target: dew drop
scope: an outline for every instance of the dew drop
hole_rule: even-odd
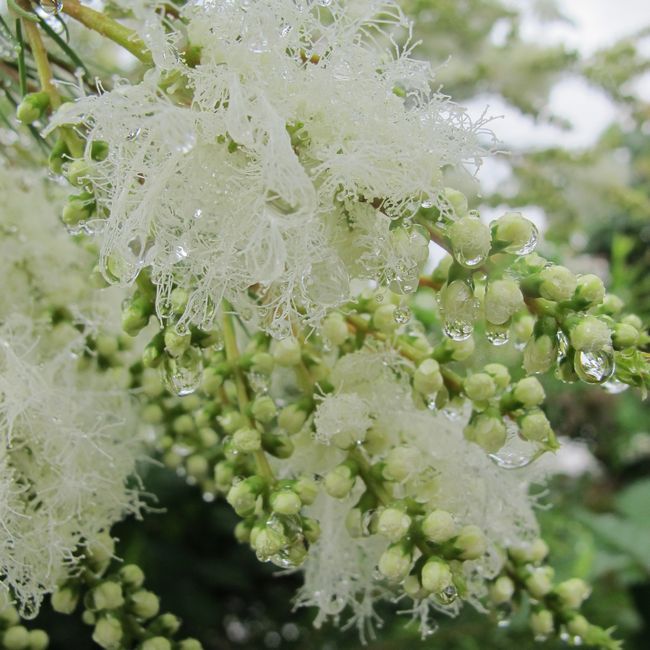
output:
[[[196,391],[200,384],[203,367],[201,354],[195,348],[191,348],[181,356],[177,358],[166,357],[162,367],[162,374],[164,382],[169,391],[176,395],[181,396],[190,394]]]
[[[411,312],[408,307],[404,306],[405,307],[399,307],[395,309],[393,313],[393,317],[396,322],[401,325],[408,323],[411,317]]]
[[[518,427],[512,424],[507,427],[508,431],[506,441],[502,448],[498,451],[488,455],[499,467],[505,469],[516,469],[528,466],[542,454],[543,450],[535,443],[523,439],[519,436]]]
[[[604,383],[611,378],[615,370],[615,364],[613,354],[610,350],[601,350],[593,352],[581,351],[575,355],[574,365],[576,373],[581,380],[587,383],[593,383],[600,384]]]
[[[130,130],[127,135],[126,138],[127,141],[132,141],[136,140],[139,136],[141,132],[141,128],[140,127],[136,127],[136,128]]]
[[[473,323],[456,319],[455,321],[445,321],[443,325],[443,331],[446,336],[456,341],[462,341],[467,339],[472,335],[474,328]]]
[[[509,327],[498,326],[492,325],[488,323],[486,330],[486,336],[489,342],[493,345],[498,347],[507,344],[509,340]]]
[[[62,11],[63,7],[63,0],[40,0],[39,4],[44,13],[48,15],[57,15]]]
[[[443,604],[448,605],[452,603],[457,599],[458,595],[457,589],[451,584],[438,594],[438,598]]]
[[[629,388],[629,385],[622,382],[615,378],[613,378],[603,384],[603,388],[608,392],[612,394],[618,394],[623,392]]]
[[[482,254],[472,258],[469,258],[462,254],[462,251],[454,248],[454,257],[457,262],[462,266],[469,269],[472,269],[477,267],[484,263],[488,256],[487,254]]]

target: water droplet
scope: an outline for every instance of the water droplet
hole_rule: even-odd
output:
[[[509,329],[507,326],[493,325],[488,322],[486,329],[486,337],[491,344],[495,346],[502,346],[509,342]]]
[[[203,214],[203,210],[201,208],[197,208],[194,212],[193,214],[193,218],[197,220],[202,218]]]
[[[472,269],[477,267],[484,263],[488,256],[487,254],[479,254],[472,258],[466,257],[461,250],[454,248],[453,252],[455,260],[462,266],[466,268]]]
[[[456,321],[445,321],[443,327],[443,331],[446,336],[456,341],[462,341],[468,339],[471,335],[474,329],[474,324],[464,321],[458,320]]]
[[[622,382],[615,378],[613,378],[603,384],[603,388],[608,392],[612,394],[618,394],[623,392],[629,388],[629,385]]]
[[[132,141],[136,140],[139,136],[141,132],[141,128],[140,127],[136,127],[136,128],[130,130],[127,135],[126,138],[127,141]]]
[[[411,317],[411,312],[408,307],[404,306],[404,307],[397,307],[393,313],[393,317],[396,322],[401,325],[408,323]]]
[[[581,380],[587,383],[595,383],[602,384],[612,377],[615,370],[615,366],[613,354],[610,350],[601,350],[593,352],[581,351],[577,353],[574,361],[574,365],[576,373]]]
[[[191,394],[198,388],[201,380],[201,374],[203,369],[202,356],[195,348],[191,348],[178,358],[166,357],[162,367],[162,371],[163,379],[169,391],[179,396]]]
[[[558,344],[557,349],[557,354],[558,362],[562,360],[567,354],[570,346],[569,341],[566,335],[562,330],[558,330],[556,336]]]
[[[433,207],[434,206],[434,202],[430,199],[426,199],[421,202],[421,208],[425,209],[429,209]]]
[[[184,246],[179,244],[175,247],[174,252],[174,256],[177,262],[178,261],[179,261],[187,258],[189,254],[187,250]]]
[[[44,13],[48,15],[57,15],[62,11],[63,7],[63,0],[40,0],[39,4]]]
[[[456,587],[452,585],[446,587],[443,591],[438,594],[438,598],[443,604],[448,605],[454,602],[458,597],[458,593]]]
[[[528,466],[542,454],[543,450],[535,443],[522,439],[519,435],[519,431],[516,424],[508,422],[507,427],[508,431],[506,441],[502,448],[498,451],[488,455],[499,467],[505,469],[516,469]]]

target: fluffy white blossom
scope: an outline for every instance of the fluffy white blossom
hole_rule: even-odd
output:
[[[466,113],[432,89],[433,75],[429,64],[414,60],[391,39],[396,30],[409,31],[409,24],[395,2],[362,1],[317,3],[307,0],[191,2],[185,9],[189,45],[200,49],[200,65],[187,66],[178,45],[147,29],[145,35],[157,64],[138,85],[119,82],[112,91],[65,105],[51,124],[84,123],[90,140],[108,141],[110,154],[102,163],[89,160],[88,182],[97,197],[99,218],[89,225],[97,234],[104,274],[111,280],[129,284],[143,266],[149,266],[158,291],[157,313],[167,316],[169,291],[177,284],[191,295],[180,322],[210,327],[223,297],[229,300],[246,320],[255,320],[272,333],[288,334],[290,317],[299,313],[313,322],[349,296],[349,278],[371,276],[405,291],[414,290],[413,280],[426,258],[426,246],[408,226],[389,233],[390,220],[410,216],[424,200],[435,204],[441,187],[441,168],[475,161],[481,152],[475,137],[482,124],[472,124]],[[260,301],[250,299],[252,289]]]

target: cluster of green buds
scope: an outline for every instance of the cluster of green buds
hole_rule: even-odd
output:
[[[3,650],[47,650],[49,643],[49,637],[43,630],[37,629],[33,629],[29,630],[22,624],[20,616],[16,609],[8,600],[4,591],[0,597],[0,648]]]
[[[554,569],[545,563],[549,548],[543,540],[538,539],[524,548],[510,548],[507,553],[507,561],[502,572],[490,585],[489,598],[503,625],[514,609],[525,605],[529,610],[529,624],[536,640],[541,641],[553,637],[558,637],[573,646],[589,645],[609,650],[617,650],[622,647],[621,642],[612,638],[613,630],[600,627],[589,622],[580,612],[580,608],[591,592],[589,585],[581,578],[573,578],[557,583],[554,579]]]
[[[83,570],[80,575],[61,584],[51,597],[52,609],[62,614],[72,614],[81,602],[83,608],[82,621],[93,628],[92,639],[99,646],[108,650],[201,650],[202,646],[196,639],[175,640],[182,622],[172,613],[160,613],[160,603],[157,595],[143,587],[145,575],[137,565],[125,565],[115,571],[109,571],[114,553],[114,541],[108,534],[94,542],[92,548],[87,549]]]

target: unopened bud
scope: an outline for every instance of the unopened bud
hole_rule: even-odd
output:
[[[555,592],[559,597],[565,607],[572,609],[577,609],[582,605],[583,601],[587,599],[591,592],[589,585],[584,581],[578,578],[572,578],[561,583],[555,588]]]
[[[446,562],[436,559],[430,559],[424,565],[421,571],[421,584],[424,589],[432,593],[437,594],[442,592],[453,584],[453,577],[449,566]]]
[[[529,441],[542,442],[547,440],[554,434],[548,420],[542,410],[536,410],[527,414],[521,419],[520,426],[520,432],[522,437]]]
[[[525,582],[527,589],[533,597],[539,599],[547,595],[552,589],[552,580],[554,573],[551,567],[540,567],[532,570]]]
[[[491,235],[489,227],[478,218],[466,216],[452,223],[448,231],[455,259],[463,266],[473,268],[483,263],[488,256],[491,246]]]
[[[377,523],[377,532],[387,538],[392,542],[396,542],[406,535],[411,525],[411,518],[403,511],[397,508],[386,508],[380,513]]]
[[[406,551],[400,543],[391,545],[381,556],[378,565],[379,570],[390,582],[398,582],[404,579],[408,574],[411,567],[412,559],[411,554]]]
[[[158,596],[152,592],[145,590],[139,590],[130,596],[130,609],[137,617],[145,620],[152,618],[158,614],[160,605]]]
[[[294,515],[298,513],[302,507],[302,503],[298,495],[292,490],[285,489],[272,493],[270,497],[270,504],[273,511],[282,515]]]
[[[430,395],[439,391],[443,385],[443,380],[438,362],[430,358],[423,361],[414,372],[413,383],[415,390],[424,395]]]
[[[326,475],[324,481],[324,485],[325,489],[330,496],[341,499],[347,496],[351,490],[355,482],[357,473],[354,467],[349,463],[343,463],[335,468]]]
[[[430,541],[438,544],[442,544],[452,538],[456,533],[456,525],[452,516],[449,512],[442,510],[434,510],[427,515],[422,522],[421,526],[424,536]]]
[[[506,576],[500,576],[491,586],[489,592],[492,602],[497,605],[509,602],[514,594],[515,586],[512,580]]]
[[[493,396],[496,392],[496,384],[491,376],[487,373],[480,372],[472,375],[466,378],[463,383],[464,392],[470,400],[479,402],[487,400]]]
[[[554,622],[552,613],[548,610],[542,610],[537,612],[533,612],[530,617],[530,625],[533,632],[536,637],[546,638],[554,632]]]
[[[489,282],[484,299],[484,304],[486,319],[491,323],[499,325],[507,323],[510,318],[524,306],[523,295],[517,282],[513,280],[505,279]]]
[[[472,525],[467,525],[462,528],[454,543],[455,548],[460,552],[462,560],[474,560],[480,558],[486,552],[487,546],[487,541],[483,532],[478,526]]]
[[[242,453],[251,453],[260,449],[261,449],[261,435],[259,431],[251,427],[245,427],[235,431],[232,437],[232,444],[236,450]]]
[[[526,407],[533,407],[542,403],[545,398],[545,392],[540,382],[534,377],[527,377],[517,382],[514,388],[513,395],[517,401]]]
[[[298,365],[301,361],[302,355],[300,344],[298,340],[292,337],[287,337],[287,338],[277,341],[273,350],[273,360],[279,365],[285,367],[290,367]]]
[[[572,298],[577,286],[577,280],[574,274],[564,266],[553,265],[543,269],[540,274],[541,283],[539,288],[541,296],[549,300],[559,302],[568,300]]]
[[[605,288],[603,282],[598,276],[591,274],[587,274],[578,277],[575,295],[577,299],[589,306],[600,304],[605,296]]]
[[[610,348],[612,343],[610,330],[607,324],[596,317],[587,315],[581,318],[579,322],[571,329],[570,334],[571,343],[576,350],[581,351],[592,352]]]
[[[123,630],[120,621],[113,617],[101,617],[97,622],[92,637],[93,641],[106,650],[117,650],[120,646],[123,635]]]

